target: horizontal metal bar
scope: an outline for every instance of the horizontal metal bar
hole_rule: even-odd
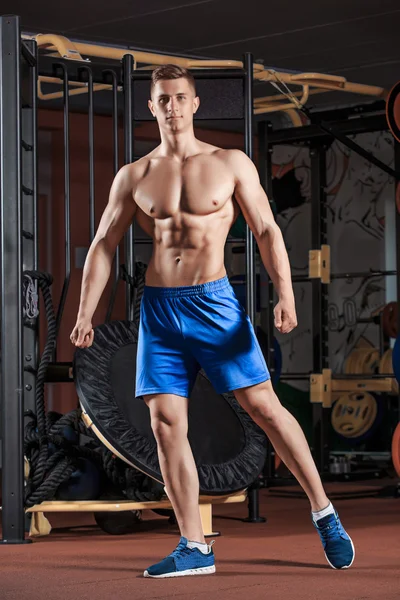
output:
[[[279,379],[282,380],[297,380],[301,381],[302,380],[309,380],[309,379],[311,375],[311,371],[309,374],[305,373],[285,373],[280,375]]]
[[[326,122],[330,122],[332,123],[350,121],[356,122],[385,113],[386,103],[382,98],[371,102],[350,106],[343,108],[338,108],[323,110],[317,110],[314,106],[313,113],[314,114],[318,115],[318,117]],[[299,92],[300,96],[303,92]]]
[[[341,273],[331,274],[331,279],[347,279],[359,277],[362,278],[372,278],[378,276],[397,276],[397,270],[371,270],[367,272],[359,272]]]
[[[193,69],[191,72],[195,79],[217,79],[215,80],[224,79],[244,79],[245,75],[245,71],[236,69],[203,69],[199,70]],[[150,80],[152,71],[134,71],[132,75],[132,80]]]
[[[236,243],[245,244],[246,241],[245,238],[228,237],[226,240],[226,243]]]
[[[314,138],[331,138],[316,125],[307,125],[302,127],[287,128],[273,131],[269,134],[269,142],[274,145],[281,144],[307,142]],[[336,131],[347,135],[361,133],[388,130],[388,125],[384,114],[344,120],[346,121],[331,122]]]
[[[332,381],[339,380],[367,380],[376,379],[376,380],[380,379],[393,378],[395,377],[393,373],[391,374],[373,373],[375,374],[336,374],[332,377]]]
[[[379,451],[371,451],[349,450],[343,450],[341,451],[329,451],[329,454],[333,456],[349,455],[350,456],[355,455],[368,457],[369,456],[373,456],[377,458],[386,460],[391,458],[391,452]]]
[[[380,319],[379,315],[375,315],[377,316],[366,318],[360,318],[356,320],[357,323],[362,324],[367,324],[371,323],[378,324],[380,323]]]
[[[62,64],[68,73],[68,79],[74,81],[80,81],[78,69],[88,63],[77,61],[73,61],[60,58],[56,58],[40,54],[39,57],[39,75],[42,76],[55,77],[54,64],[56,59],[57,64]],[[104,84],[104,72],[111,68],[115,71],[117,78],[118,86],[122,86],[122,71],[120,63],[113,65],[108,62],[102,63],[98,62],[89,63],[93,73],[93,83]]]
[[[365,272],[359,271],[361,272],[337,273],[333,273],[330,275],[331,279],[342,279],[365,278],[371,278],[379,276],[397,276],[397,270],[381,270],[371,271],[373,270]],[[299,282],[310,282],[315,280],[306,275],[296,275],[292,277],[292,282],[298,283]]]
[[[393,378],[395,377],[393,373],[386,374],[378,373],[376,374],[336,374],[332,377],[331,381],[340,380],[361,380],[380,379]],[[309,373],[282,373],[279,379],[284,381],[285,380],[308,380],[312,374],[311,372]]]
[[[314,281],[307,275],[294,275],[296,276],[292,276],[292,282],[294,283],[299,283],[310,282]]]
[[[302,112],[307,115],[311,122],[312,122],[324,132],[331,136],[353,151],[396,179],[400,181],[400,173],[393,169],[353,140],[349,138],[346,134],[338,130],[335,125],[324,121],[320,121],[318,116],[312,114],[304,105],[301,109]]]
[[[59,362],[55,363],[50,363],[47,368],[46,373],[46,382],[73,382],[73,364],[69,362]]]

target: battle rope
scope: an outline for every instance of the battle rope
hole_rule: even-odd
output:
[[[37,301],[32,283],[36,280],[43,295],[47,324],[47,339],[37,373],[35,402],[36,414],[26,410],[25,415],[29,420],[25,427],[24,452],[30,466],[25,488],[25,506],[29,508],[43,501],[53,499],[60,485],[69,479],[78,466],[80,458],[87,458],[105,471],[109,481],[114,485],[117,493],[125,494],[128,499],[138,501],[159,500],[163,494],[163,487],[159,484],[113,455],[85,425],[81,418],[82,410],[79,408],[64,415],[51,411],[46,414],[44,392],[47,368],[51,360],[56,343],[56,320],[50,290],[53,279],[49,274],[36,271],[27,271],[25,289],[29,289],[29,310],[23,313],[30,325],[38,313],[34,311]],[[140,303],[144,287],[144,277],[147,266],[142,263],[137,263],[134,282],[136,291],[135,302],[135,319],[138,323],[140,312]],[[70,427],[77,433],[87,436],[91,440],[85,445],[80,445],[63,436],[63,432],[66,427]],[[56,447],[53,455],[49,451],[49,443]]]

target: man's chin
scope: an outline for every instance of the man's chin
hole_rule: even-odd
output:
[[[182,121],[184,120],[174,119],[176,120],[171,120],[167,121],[167,128],[172,132],[178,132],[182,131],[186,128],[186,124]]]

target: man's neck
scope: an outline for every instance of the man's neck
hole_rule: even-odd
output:
[[[161,138],[161,144],[159,148],[159,151],[161,155],[170,157],[182,162],[189,157],[199,153],[200,147],[200,142],[195,138],[193,130],[175,134],[171,133],[165,134],[164,132],[160,132]]]

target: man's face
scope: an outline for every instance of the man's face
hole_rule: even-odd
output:
[[[148,105],[151,112],[156,119],[160,128],[167,132],[183,132],[192,126],[193,116],[196,112],[200,102],[188,80],[183,78],[168,80],[161,80],[156,83],[153,89],[151,101],[149,100]]]

